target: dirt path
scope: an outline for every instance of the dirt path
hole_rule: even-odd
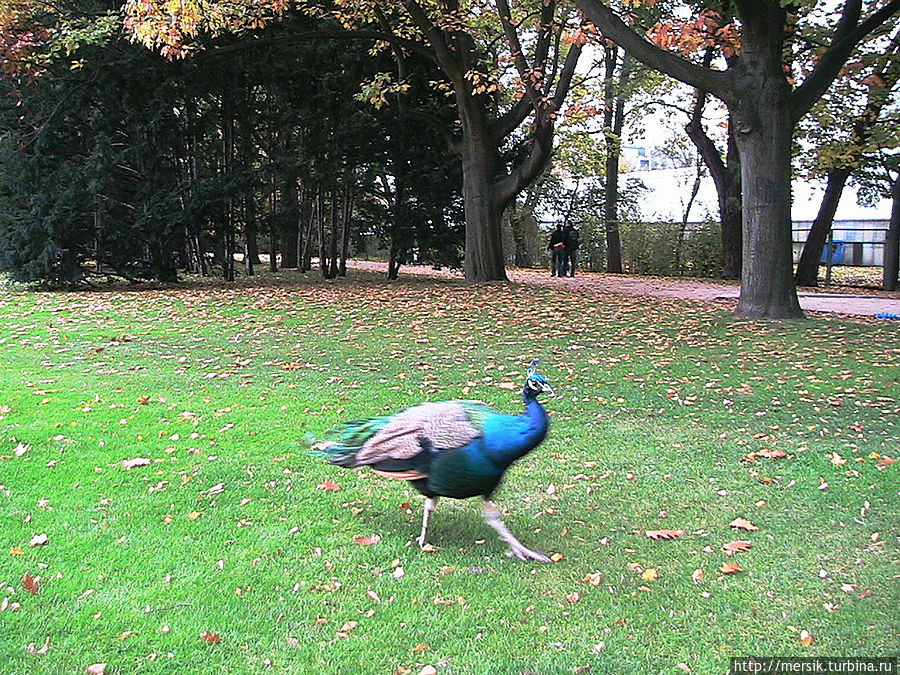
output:
[[[617,275],[598,273],[582,273],[575,277],[552,278],[548,271],[513,269],[508,272],[510,279],[514,282],[566,288],[578,293],[588,293],[601,295],[616,294],[635,296],[664,297],[719,303],[732,307],[736,304],[740,290],[739,283],[698,279]],[[875,291],[862,292],[853,290],[842,291],[833,289],[819,291],[805,289],[799,293],[801,307],[806,311],[873,317],[880,313],[900,314],[900,293]],[[437,271],[427,266],[409,266],[401,268],[401,274],[428,275],[462,279],[461,274],[445,270]],[[348,261],[349,267],[386,273],[387,263]]]

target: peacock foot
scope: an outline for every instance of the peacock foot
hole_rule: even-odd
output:
[[[544,563],[552,563],[551,559],[539,551],[535,551],[528,548],[518,542],[510,543],[510,550],[505,554],[509,557],[515,557],[521,560],[533,560]]]

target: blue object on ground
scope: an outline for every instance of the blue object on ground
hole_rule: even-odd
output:
[[[894,313],[886,312],[883,312],[875,314],[875,318],[884,319],[900,319],[900,315]]]

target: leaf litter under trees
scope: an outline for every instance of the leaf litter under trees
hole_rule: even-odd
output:
[[[108,662],[121,650],[151,668],[148,653],[185,639],[204,667],[247,644],[257,659],[317,658],[322,645],[359,641],[392,668],[421,668],[414,646],[428,643],[428,660],[470,667],[469,653],[478,654],[479,664],[518,661],[490,633],[502,619],[510,629],[503,637],[546,666],[581,667],[613,651],[624,659],[650,659],[663,668],[646,615],[675,632],[689,627],[700,645],[718,644],[725,613],[741,648],[789,649],[798,635],[785,635],[783,612],[817,637],[810,649],[832,649],[853,616],[884,617],[889,518],[896,467],[890,463],[898,386],[882,376],[898,365],[884,325],[822,320],[784,336],[761,324],[736,327],[716,310],[666,300],[652,306],[629,298],[606,304],[547,289],[476,288],[418,282],[387,287],[362,280],[335,287],[176,290],[146,295],[24,295],[0,308],[12,331],[5,345],[17,368],[3,372],[7,457],[0,462],[0,490],[17,512],[2,538],[13,584],[51,556],[63,556],[66,568],[42,570],[40,594],[14,593],[6,609],[31,624],[37,600],[80,611],[93,627],[112,626],[107,650],[80,658],[79,663]],[[516,395],[502,384],[521,380],[524,353],[550,354],[562,389],[552,404],[551,445],[505,484],[512,519],[558,540],[559,562],[541,576],[529,575],[529,597],[520,597],[522,568],[510,564],[463,508],[438,538],[461,544],[423,556],[405,545],[405,505],[411,497],[370,475],[350,475],[335,492],[316,488],[326,480],[296,438],[340,419],[429,397],[472,396],[506,407]],[[726,555],[737,516],[758,527],[752,549]],[[679,662],[713,673],[718,660],[673,644]],[[559,636],[586,614],[603,617],[584,641]],[[143,612],[124,612],[108,599],[126,581]],[[747,452],[776,447],[789,449],[790,459],[740,462]],[[225,626],[195,622],[193,606],[235,617]],[[91,348],[102,336],[125,333],[134,339],[99,355]],[[831,537],[834,563],[822,563],[820,541],[807,542],[797,523],[817,537]],[[776,595],[768,598],[758,582],[790,558],[792,570],[772,580]],[[762,484],[751,474],[763,463],[776,466],[778,483]],[[809,620],[803,612],[826,603],[845,606]],[[679,538],[652,540],[647,529],[685,531]],[[130,456],[152,459],[151,464],[124,471],[121,462]],[[27,547],[35,532],[49,535],[45,547]],[[21,634],[20,646],[46,635],[38,629]],[[217,646],[196,638],[203,631],[222,636]],[[66,658],[55,639],[44,657]],[[17,458],[11,450],[22,441],[32,448]],[[759,615],[741,614],[748,596]],[[296,647],[285,646],[285,636],[304,636]],[[377,532],[378,545],[354,543]],[[283,362],[303,363],[302,370],[284,371]],[[547,333],[565,324],[565,340]],[[158,541],[178,543],[160,553]]]

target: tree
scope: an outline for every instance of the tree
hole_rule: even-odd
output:
[[[885,128],[884,114],[892,99],[894,91],[900,79],[900,32],[896,31],[886,44],[870,48],[865,56],[847,68],[840,87],[833,88],[833,93],[819,102],[810,116],[813,127],[807,134],[808,139],[818,142],[817,152],[809,153],[815,160],[810,172],[814,175],[825,173],[826,186],[823,198],[799,258],[795,277],[798,285],[817,286],[819,262],[845,185],[850,177],[867,159],[877,155],[877,149],[897,145],[896,128],[888,122],[894,133]],[[854,103],[861,100],[861,109]],[[860,87],[866,91],[860,95]]]
[[[743,235],[742,285],[736,316],[750,318],[786,319],[803,317],[794,285],[790,219],[791,147],[795,126],[827,89],[859,42],[900,9],[900,0],[885,1],[863,16],[863,0],[846,0],[812,71],[796,86],[788,74],[799,33],[798,23],[809,15],[807,6],[784,5],[777,0],[736,0],[735,17],[740,25],[740,50],[723,70],[708,68],[653,43],[600,0],[573,0],[608,40],[613,39],[634,57],[649,66],[721,99],[727,107],[736,130],[735,139],[741,159]]]
[[[428,55],[438,67],[456,103],[458,118],[451,126],[440,125],[452,148],[461,158],[466,219],[465,262],[466,279],[477,282],[506,279],[500,221],[504,210],[543,169],[551,155],[555,120],[573,79],[581,47],[580,38],[563,39],[570,20],[556,0],[523,0],[514,6],[508,1],[461,3],[456,0],[432,1],[403,0],[398,2],[336,2],[331,6],[306,5],[306,11],[336,17],[357,38],[386,41],[394,45],[399,59],[407,51]],[[191,41],[201,30],[216,33],[254,29],[288,10],[285,0],[215,2],[211,0],[185,0],[176,6],[162,0],[130,0],[126,5],[128,27],[141,42],[172,57],[193,49]],[[504,155],[501,150],[526,123],[528,131],[519,138],[518,151]]]

